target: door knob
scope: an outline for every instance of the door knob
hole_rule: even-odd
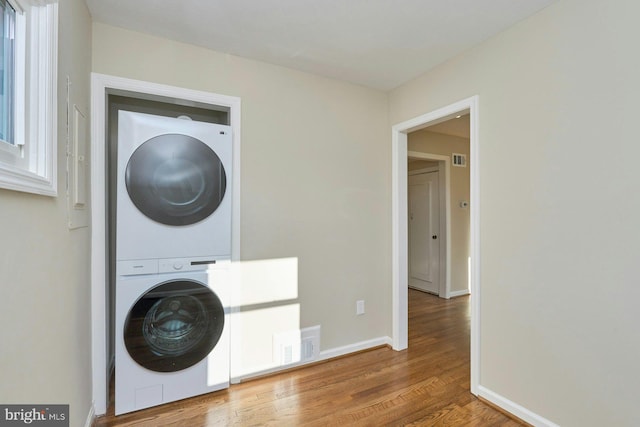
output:
[[[436,240],[437,239],[437,235],[433,235],[432,238],[432,239]]]

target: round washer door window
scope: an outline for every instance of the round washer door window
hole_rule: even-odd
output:
[[[176,372],[194,365],[206,357],[220,340],[224,325],[224,309],[218,297],[207,287],[201,283],[189,280],[175,280],[158,285],[143,295],[134,305],[127,316],[123,332],[125,347],[132,358],[143,367],[158,372]]]
[[[178,226],[193,224],[205,219],[215,211],[223,200],[226,188],[226,174],[221,160],[213,150],[198,139],[183,134],[166,134],[149,139],[136,149],[129,160],[125,172],[125,184],[130,198],[136,207],[147,217],[162,224]]]

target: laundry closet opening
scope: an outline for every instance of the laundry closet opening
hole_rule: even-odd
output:
[[[107,257],[106,261],[107,271],[106,286],[107,378],[112,378],[115,367],[116,305],[116,247],[117,175],[119,112],[124,111],[209,123],[223,125],[230,125],[230,108],[226,107],[179,100],[158,96],[118,90],[110,91],[106,92],[106,158],[107,162],[105,182],[106,208]]]

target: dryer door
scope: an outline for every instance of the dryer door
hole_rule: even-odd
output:
[[[136,301],[127,316],[124,326],[123,335],[126,349],[132,358],[143,367],[158,372],[176,372],[197,364],[211,352],[221,337],[224,325],[224,309],[220,300],[211,289],[199,282],[184,279],[165,282],[151,289]]]
[[[162,224],[178,226],[193,224],[206,218],[216,210],[224,198],[226,187],[226,174],[221,160],[211,148],[201,141],[190,136],[179,134],[163,134],[147,140],[135,150],[128,162],[125,172],[125,181],[128,194],[135,206],[147,217]]]

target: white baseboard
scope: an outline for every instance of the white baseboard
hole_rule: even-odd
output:
[[[467,295],[471,294],[470,293],[468,289],[463,289],[465,290],[451,291],[450,290],[449,297],[452,298]]]
[[[368,349],[371,348],[383,345],[392,345],[392,339],[389,337],[379,337],[369,340],[363,341],[356,343],[323,351],[320,352],[319,358],[314,361],[325,360]]]
[[[317,358],[296,363],[264,369],[248,374],[239,375],[230,379],[230,384],[237,384],[244,381],[290,369],[326,360],[356,352],[383,345],[391,345],[392,341],[390,337],[380,337],[374,339],[363,341],[345,346],[339,347],[332,349],[321,351]]]
[[[536,427],[560,427],[551,421],[496,393],[482,386],[478,386],[478,396],[483,398],[528,423]]]
[[[93,424],[95,417],[95,406],[92,401],[84,426],[87,427],[91,427]]]

